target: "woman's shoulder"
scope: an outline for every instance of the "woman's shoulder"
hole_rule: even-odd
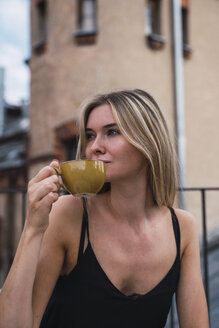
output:
[[[177,217],[179,223],[180,229],[181,239],[182,251],[192,242],[198,238],[198,231],[197,220],[193,215],[193,214],[185,210],[180,209],[178,208],[174,208],[174,211]]]
[[[196,225],[197,221],[193,214],[185,210],[178,208],[174,208],[174,211],[178,219],[180,226],[182,226],[183,229],[189,229],[187,230],[193,229]]]
[[[83,207],[81,199],[75,197],[71,195],[63,195],[65,196],[60,196],[58,200],[53,204],[50,214],[50,219],[48,232],[58,235],[62,239],[66,239],[70,232],[75,231],[77,234],[81,225],[83,213]]]
[[[73,217],[77,217],[78,214],[83,210],[82,201],[81,199],[72,195],[62,195],[64,196],[60,196],[57,201],[53,204],[51,211],[51,215],[53,216],[62,215],[62,217],[64,217],[68,218],[69,216]]]

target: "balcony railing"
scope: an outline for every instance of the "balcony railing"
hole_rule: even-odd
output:
[[[2,189],[4,190],[0,190],[0,194],[11,194],[20,193],[22,196],[22,225],[24,225],[26,214],[26,189]]]
[[[218,319],[213,318],[212,313],[210,306],[211,302],[210,301],[211,296],[209,292],[209,249],[207,227],[207,210],[206,212],[207,205],[206,196],[208,192],[214,191],[219,192],[219,187],[206,187],[204,188],[180,188],[178,192],[186,193],[195,192],[200,194],[201,212],[202,232],[201,241],[200,239],[201,249],[202,270],[203,272],[203,280],[206,296],[208,306],[209,318],[210,322],[212,328],[216,328],[218,323]],[[170,314],[168,323],[167,328],[173,328],[178,327],[178,321],[175,315],[176,308],[173,304]],[[219,270],[215,273],[218,274],[217,283],[217,289],[219,289]],[[219,240],[214,244],[214,248],[219,248]],[[219,294],[216,300],[219,306]]]
[[[208,260],[209,252],[209,248],[207,236],[207,224],[206,201],[206,193],[210,191],[219,191],[219,187],[212,188],[208,187],[206,188],[180,188],[178,192],[184,192],[186,193],[195,192],[200,194],[201,212],[202,227],[201,252],[201,258],[203,262],[203,279],[206,296],[209,312],[209,317],[211,321],[210,301],[209,288],[209,265]],[[22,214],[22,225],[24,225],[26,212],[26,189],[3,189],[5,190],[0,190],[0,194],[11,194],[20,193],[22,196],[22,202],[21,206]],[[171,310],[167,326],[173,328],[178,327],[177,319],[175,313],[175,307],[173,306]],[[218,284],[217,288],[219,288],[219,278],[218,280]],[[215,246],[219,247],[219,243]],[[219,298],[218,301],[219,304]]]
[[[208,307],[210,307],[209,300],[209,283],[208,262],[208,252],[207,231],[207,224],[206,203],[206,192],[211,191],[219,191],[219,188],[215,187],[209,187],[207,188],[180,188],[179,191],[182,192],[199,192],[201,197],[201,203],[202,209],[201,207],[202,215],[202,249],[201,249],[203,256],[204,277],[204,284],[207,302],[208,303]]]

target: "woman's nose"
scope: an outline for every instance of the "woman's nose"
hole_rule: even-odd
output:
[[[104,141],[102,137],[96,137],[91,147],[92,152],[96,154],[99,153],[105,153],[105,146]]]

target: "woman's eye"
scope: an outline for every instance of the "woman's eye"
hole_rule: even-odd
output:
[[[87,133],[86,136],[86,140],[88,141],[94,138],[95,136],[93,134]]]
[[[116,129],[111,129],[109,130],[108,130],[107,134],[110,135],[116,135],[121,133]]]

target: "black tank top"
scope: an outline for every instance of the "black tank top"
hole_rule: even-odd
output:
[[[40,328],[93,328],[140,328],[159,328],[164,327],[167,319],[168,313],[170,309],[173,295],[175,293],[179,279],[180,267],[180,232],[178,220],[173,209],[170,209],[171,213],[174,233],[176,242],[177,254],[174,263],[164,278],[150,291],[144,295],[133,295],[127,296],[120,292],[110,281],[98,262],[95,255],[89,240],[88,219],[86,208],[84,209],[78,257],[77,263],[71,273],[65,276],[60,276],[58,280],[41,322]],[[88,245],[85,251],[83,252],[86,230],[88,235]]]

